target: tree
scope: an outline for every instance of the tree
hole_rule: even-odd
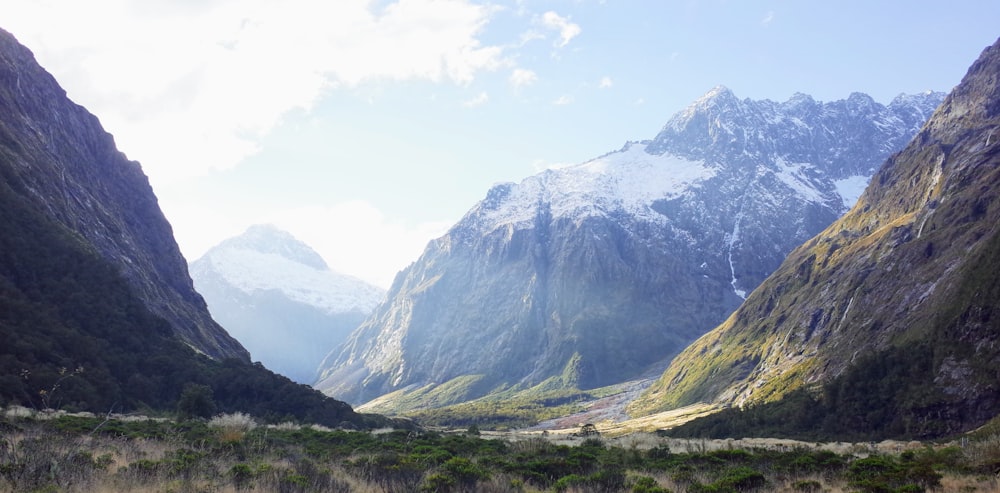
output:
[[[189,383],[184,386],[177,404],[177,410],[179,418],[184,419],[189,419],[195,417],[208,418],[215,414],[216,406],[213,397],[213,391],[209,386],[198,384]]]

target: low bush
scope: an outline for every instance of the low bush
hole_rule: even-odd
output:
[[[949,472],[949,489],[982,485],[977,479],[990,459],[971,462],[969,453],[992,442],[981,436],[964,448],[923,448],[896,455],[873,455],[862,458],[809,448],[786,450],[748,449],[711,450],[703,446],[676,454],[663,444],[647,449],[618,447],[598,438],[581,439],[576,446],[558,445],[544,439],[511,442],[474,436],[462,431],[438,433],[409,430],[391,430],[377,433],[325,429],[307,426],[260,427],[252,417],[233,413],[206,420],[173,421],[63,415],[42,417],[16,412],[0,416],[0,491],[330,491],[408,491],[508,493],[534,491],[662,493],[668,491],[707,492],[741,492],[773,490],[810,492],[832,490],[871,492],[925,491],[941,487],[943,470]],[[239,432],[239,438],[227,438],[227,429]]]

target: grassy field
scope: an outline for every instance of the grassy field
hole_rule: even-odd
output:
[[[992,426],[952,443],[884,442],[876,444],[828,444],[762,439],[720,440],[680,440],[649,432],[611,433],[587,424],[571,432],[481,432],[474,428],[458,431],[398,430],[350,431],[295,424],[263,425],[244,414],[219,415],[209,420],[177,421],[161,418],[43,413],[13,407],[0,415],[0,491],[79,492],[105,491],[174,492],[329,492],[655,492],[824,491],[905,492],[934,490],[1000,492],[1000,426]]]

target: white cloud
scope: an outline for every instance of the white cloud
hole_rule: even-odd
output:
[[[287,231],[320,253],[332,270],[353,276],[384,288],[389,288],[396,273],[415,261],[422,253],[428,242],[443,235],[457,220],[410,223],[389,217],[369,202],[359,200],[323,205],[292,207],[270,211],[249,206],[233,208],[226,204],[213,207],[187,203],[181,200],[169,200],[165,207],[165,213],[170,217],[175,237],[186,259],[190,262],[198,259],[211,248],[226,239],[240,234],[253,224],[272,224]]]
[[[766,27],[767,26],[771,24],[774,19],[774,15],[775,15],[773,11],[768,11],[765,15],[763,19],[761,20],[761,24]]]
[[[43,66],[57,77],[72,99],[99,115],[106,129],[115,135],[119,147],[133,159],[139,159],[153,182],[168,183],[233,166],[257,151],[257,140],[276,126],[291,109],[310,109],[325,92],[338,87],[353,87],[371,80],[418,80],[467,85],[482,71],[504,66],[502,47],[483,45],[477,37],[496,9],[463,0],[399,0],[377,9],[368,0],[305,0],[287,3],[274,0],[218,0],[210,2],[149,2],[145,0],[106,0],[97,14],[92,3],[69,0],[8,0],[1,8],[5,27],[32,50]]]
[[[613,82],[612,78],[608,76],[605,76],[600,79],[599,84],[599,88],[604,89],[613,87],[614,82]]]
[[[326,261],[332,270],[357,277],[388,289],[396,273],[420,257],[429,241],[444,234],[454,221],[443,221],[418,224],[406,224],[391,220],[371,204],[363,201],[352,201],[325,207],[309,207],[272,213],[258,222],[274,224],[287,231],[316,250]]]
[[[520,35],[520,41],[519,46],[523,46],[533,41],[545,39],[545,35],[541,32],[534,30],[530,30],[525,32]]]
[[[489,98],[488,93],[484,91],[479,93],[478,95],[470,99],[463,102],[463,106],[468,107],[477,107],[482,105],[488,102]]]
[[[578,24],[572,23],[568,18],[562,17],[553,11],[549,11],[543,14],[542,21],[544,25],[548,28],[559,32],[560,40],[555,45],[560,48],[567,45],[571,40],[582,32],[581,28]]]
[[[567,95],[563,95],[553,101],[552,104],[557,105],[566,105],[571,104],[574,100],[573,96]]]
[[[537,74],[532,70],[520,68],[515,68],[509,78],[510,83],[516,88],[528,86],[534,83],[538,80]]]

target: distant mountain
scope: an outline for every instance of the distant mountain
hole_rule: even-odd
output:
[[[310,384],[316,380],[319,365],[330,349],[342,343],[351,331],[357,328],[384,297],[384,290],[355,278],[333,272],[315,251],[288,233],[271,226],[258,225],[250,228],[243,234],[220,243],[191,264],[191,275],[198,291],[204,296],[215,319],[249,350],[253,359],[261,361],[265,366],[298,382]]]
[[[730,318],[681,353],[658,382],[631,409],[641,414],[702,401],[749,408],[745,413],[731,411],[707,421],[721,433],[824,434],[828,436],[940,436],[972,429],[1000,412],[1000,199],[1000,41],[987,49],[908,146],[883,164],[852,211],[790,254],[778,270],[760,286]]]
[[[820,231],[846,211],[878,164],[910,139],[944,96],[937,93],[901,96],[885,107],[862,94],[825,104],[799,93],[786,102],[740,100],[727,88],[717,87],[673,117],[652,141],[627,143],[622,149],[577,166],[543,172],[518,183],[498,184],[444,236],[430,243],[420,259],[398,275],[384,303],[325,364],[317,389],[358,405],[385,395],[372,410],[393,411],[446,405],[509,389],[595,388],[635,378],[654,365],[662,364],[699,336],[723,321],[793,248]]]
[[[195,292],[185,263],[139,163],[127,160],[91,113],[71,102],[56,82],[10,34],[0,29],[0,342],[0,406],[17,404],[37,408],[59,408],[102,413],[141,410],[162,413],[177,410],[180,403],[197,401],[199,413],[244,411],[267,420],[295,418],[329,425],[374,426],[384,420],[358,415],[349,406],[250,363],[247,351],[211,319],[202,297]]]

